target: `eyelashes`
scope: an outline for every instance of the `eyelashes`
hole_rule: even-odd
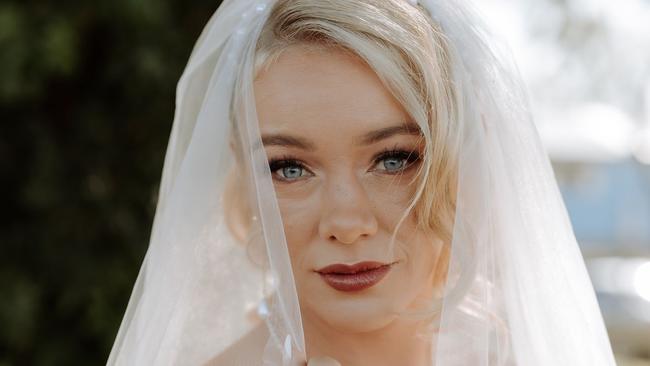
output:
[[[374,160],[375,164],[375,170],[383,171],[387,174],[397,174],[406,170],[411,167],[420,160],[420,154],[415,151],[408,151],[396,149],[391,150],[386,150],[378,155]]]
[[[415,166],[421,161],[420,153],[417,151],[393,148],[382,151],[375,155],[370,171],[377,172],[380,174],[393,175],[399,174]],[[274,179],[283,182],[294,182],[314,175],[306,166],[303,162],[289,155],[286,155],[279,158],[269,160],[269,167]]]
[[[274,179],[278,179],[282,181],[293,181],[307,175],[305,173],[309,172],[311,174],[306,167],[302,163],[297,160],[290,157],[290,156],[286,156],[280,159],[270,160],[269,163],[269,167]]]

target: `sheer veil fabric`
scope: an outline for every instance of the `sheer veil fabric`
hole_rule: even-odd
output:
[[[107,364],[112,365],[202,365],[232,346],[263,321],[269,333],[259,365],[304,365],[306,348],[298,299],[282,224],[268,163],[261,141],[253,94],[256,42],[275,2],[271,0],[225,0],[204,28],[178,84],[175,115],[164,166],[156,214],[148,250]],[[546,154],[540,142],[514,64],[489,34],[466,0],[421,0],[415,5],[425,10],[440,27],[448,42],[458,106],[457,124],[463,141],[459,148],[457,200],[445,294],[436,305],[438,320],[431,364],[438,366],[475,365],[576,366],[615,365],[597,302]],[[233,213],[237,199],[252,203],[242,215]],[[234,194],[233,185],[241,192],[241,197]]]

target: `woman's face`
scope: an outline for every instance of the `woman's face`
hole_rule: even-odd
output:
[[[416,188],[415,178],[423,148],[423,139],[417,127],[372,70],[358,58],[342,51],[333,49],[309,50],[296,46],[288,49],[257,77],[254,85],[260,129],[273,177],[303,316],[306,320],[352,332],[371,331],[388,325],[401,312],[411,308],[431,294],[433,270],[440,244],[437,240],[417,229],[412,214],[402,223],[392,246],[390,237],[410,203]]]

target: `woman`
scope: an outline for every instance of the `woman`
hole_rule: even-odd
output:
[[[178,87],[177,105],[150,246],[108,364],[300,365],[327,357],[343,365],[614,365],[601,317],[546,156],[539,143],[513,68],[486,38],[486,31],[461,1],[351,0],[241,0],[224,2],[201,35]]]

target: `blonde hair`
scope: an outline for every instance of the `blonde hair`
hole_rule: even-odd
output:
[[[368,64],[421,128],[427,146],[424,160],[420,190],[414,200],[414,208],[422,228],[431,229],[445,241],[450,240],[455,202],[455,146],[458,142],[458,130],[455,125],[455,103],[454,90],[450,81],[450,70],[445,37],[423,9],[410,5],[406,0],[278,0],[262,32],[257,45],[256,60],[258,71],[273,62],[281,52],[290,46],[299,44],[320,47],[340,47],[357,55]]]
[[[423,8],[411,5],[407,0],[278,0],[261,32],[257,45],[255,64],[257,73],[272,63],[288,47],[296,45],[319,48],[339,48],[353,53],[368,64],[420,128],[425,142],[425,151],[418,177],[418,188],[410,206],[404,214],[400,223],[411,213],[415,214],[419,228],[432,233],[445,243],[439,257],[433,280],[439,284],[443,283],[447,270],[455,210],[457,171],[457,154],[460,138],[457,123],[457,104],[455,90],[452,83],[447,41],[438,26],[431,19]]]

